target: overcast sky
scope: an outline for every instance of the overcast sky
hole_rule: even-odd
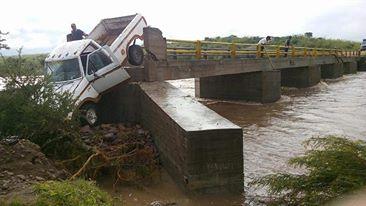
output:
[[[9,32],[7,44],[14,49],[23,46],[25,53],[33,53],[48,52],[59,43],[66,40],[65,35],[71,31],[70,24],[74,22],[82,30],[88,34],[101,19],[139,13],[145,17],[149,25],[160,28],[166,38],[186,39],[201,39],[208,37],[235,35],[240,36],[282,36],[294,34],[300,34],[310,31],[317,37],[335,38],[359,41],[366,37],[366,1],[362,0],[236,0],[182,0],[178,1],[148,0],[131,1],[123,0],[91,0],[87,1],[79,0],[21,0],[2,0],[0,12],[0,31]]]

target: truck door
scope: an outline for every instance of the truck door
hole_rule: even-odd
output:
[[[102,48],[94,51],[87,56],[87,61],[85,74],[87,78],[91,83],[95,90],[99,93],[101,93],[110,88],[126,80],[130,77],[127,72],[116,63],[113,60],[106,50]]]

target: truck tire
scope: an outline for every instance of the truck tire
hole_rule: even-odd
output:
[[[81,120],[83,125],[87,125],[86,124],[92,127],[97,126],[99,122],[99,115],[97,105],[92,103],[90,103],[83,105],[81,108]]]
[[[142,47],[138,45],[131,45],[128,49],[128,61],[131,65],[135,66],[139,66],[142,65],[144,57],[144,55]]]

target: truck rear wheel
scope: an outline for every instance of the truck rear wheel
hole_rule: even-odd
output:
[[[97,105],[93,104],[92,102],[81,107],[81,112],[82,116],[81,116],[83,125],[84,124],[87,124],[92,127],[97,125],[99,122],[99,116],[98,112]]]
[[[131,45],[128,49],[128,62],[132,65],[136,66],[140,66],[143,62],[144,56],[142,47],[138,45]]]

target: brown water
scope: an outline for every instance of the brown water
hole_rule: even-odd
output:
[[[271,104],[262,104],[242,102],[203,100],[206,105],[215,111],[243,128],[244,134],[244,162],[245,184],[249,183],[253,178],[276,172],[300,172],[285,164],[290,158],[302,154],[304,149],[301,143],[306,139],[313,136],[321,136],[330,134],[343,135],[355,139],[361,139],[366,140],[366,72],[353,75],[348,75],[336,80],[324,81],[314,87],[303,89],[283,89],[281,100]],[[124,205],[144,205],[155,200],[162,200],[168,202],[176,202],[180,205],[240,205],[237,198],[214,196],[216,197],[188,197],[181,193],[167,175],[155,186],[139,190],[126,189],[119,194],[130,196],[131,201],[127,201]],[[176,86],[189,94],[194,96],[194,79],[188,79],[171,82]],[[265,195],[264,191],[254,189],[246,186],[245,192],[247,196]],[[142,199],[146,202],[139,204],[133,196],[138,199]]]

